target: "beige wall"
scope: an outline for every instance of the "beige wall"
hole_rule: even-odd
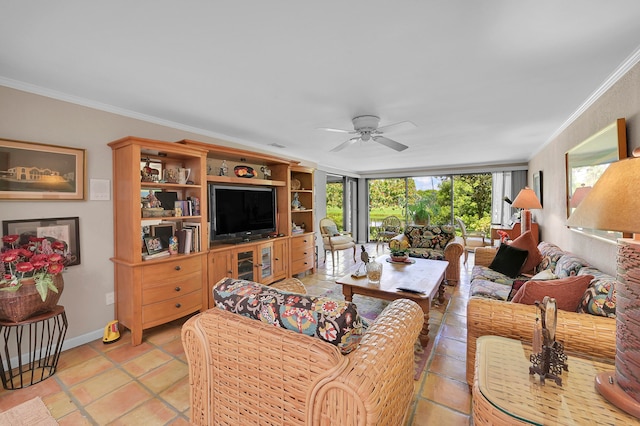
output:
[[[90,179],[112,179],[111,149],[107,146],[108,142],[130,135],[160,140],[175,141],[187,138],[216,144],[237,145],[200,135],[65,102],[0,86],[0,138],[43,143],[87,149],[87,187]],[[113,206],[111,201],[89,201],[88,191],[85,201],[0,201],[0,220],[35,219],[50,217],[79,217],[80,227],[81,265],[71,267],[64,273],[65,287],[59,303],[65,307],[69,323],[65,347],[72,347],[102,336],[102,330],[108,322],[114,319],[114,305],[106,306],[105,294],[114,290],[113,267],[109,259],[113,254]]]
[[[606,242],[571,231],[565,226],[566,216],[566,201],[565,152],[601,129],[612,123],[618,118],[626,118],[628,153],[629,157],[634,148],[640,147],[640,65],[636,65],[607,91],[557,137],[532,158],[529,164],[529,182],[532,182],[532,174],[539,170],[543,171],[543,210],[535,211],[534,215],[540,224],[542,240],[549,241],[586,259],[605,272],[615,275],[616,243]]]
[[[112,179],[110,141],[129,135],[171,141],[189,138],[212,143],[226,143],[213,138],[138,120],[0,86],[0,138],[14,139],[87,149],[87,179]],[[584,257],[606,272],[615,273],[615,245],[576,234],[565,227],[565,177],[564,152],[619,117],[626,117],[629,152],[640,145],[640,66],[637,65],[570,126],[531,159],[529,169],[529,181],[535,171],[542,170],[544,178],[544,209],[534,213],[541,226],[542,238]],[[29,219],[76,216],[80,218],[82,264],[71,268],[65,273],[65,289],[61,299],[69,317],[68,345],[73,346],[99,337],[99,331],[114,317],[113,306],[105,305],[105,294],[113,290],[113,269],[109,258],[113,255],[112,201],[91,201],[87,200],[74,202],[18,201],[0,201],[0,220]]]

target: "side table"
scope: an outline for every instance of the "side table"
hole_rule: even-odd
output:
[[[477,350],[473,391],[473,420],[475,425],[568,425],[601,424],[624,425],[639,424],[639,420],[618,409],[607,401],[595,390],[594,381],[597,372],[613,370],[613,360],[600,360],[578,357],[569,353],[567,362],[569,371],[562,371],[562,386],[557,386],[553,380],[547,380],[543,386],[539,380],[539,375],[529,375],[531,347],[517,340],[494,336],[482,336],[477,341]]]
[[[63,306],[56,306],[52,311],[32,317],[18,323],[0,321],[0,334],[3,340],[4,348],[0,355],[0,374],[3,386],[6,390],[17,390],[38,383],[50,377],[55,373],[68,325],[65,311]]]

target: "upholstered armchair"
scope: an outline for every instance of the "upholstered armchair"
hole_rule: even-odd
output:
[[[333,264],[335,265],[335,253],[344,250],[352,249],[354,262],[356,262],[355,253],[356,255],[356,243],[350,233],[338,231],[337,226],[331,218],[325,217],[320,222],[319,228],[321,233],[324,250],[324,262],[326,262],[327,251],[331,252]]]

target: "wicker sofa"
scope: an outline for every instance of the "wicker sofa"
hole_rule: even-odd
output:
[[[408,299],[400,299],[390,303],[365,332],[358,346],[350,353],[343,355],[337,347],[320,339],[264,323],[223,309],[214,308],[198,314],[187,321],[182,330],[182,339],[188,361],[190,380],[191,423],[197,425],[231,424],[344,425],[404,425],[414,390],[413,375],[414,343],[423,325],[423,314],[418,305]]]
[[[449,262],[446,272],[446,279],[448,284],[454,286],[458,284],[460,277],[460,258],[464,250],[463,242],[462,238],[456,236],[454,227],[450,225],[428,225],[424,226],[416,225],[408,225],[402,234],[398,235],[392,239],[401,241],[406,240],[409,246],[409,253],[410,257],[414,257],[438,260],[445,260]]]
[[[580,313],[558,310],[556,335],[556,339],[564,344],[567,353],[579,353],[598,357],[614,359],[615,355],[616,320],[614,312],[601,312],[597,315],[586,312],[588,303],[591,310],[596,309],[594,298],[599,298],[598,304],[605,298],[615,301],[615,290],[605,293],[595,291],[594,289],[602,290],[602,286],[616,282],[614,278],[599,271],[580,258],[562,250],[552,244],[541,242],[538,246],[544,259],[537,268],[535,272],[548,269],[558,272],[561,276],[587,274],[595,276],[580,305]],[[491,297],[501,298],[504,292],[494,288],[492,294],[482,294],[482,289],[487,290],[487,278],[492,277],[496,286],[505,285],[510,286],[519,281],[529,280],[531,276],[520,276],[512,280],[496,272],[489,272],[488,268],[496,253],[496,248],[476,248],[475,264],[472,276],[469,301],[467,307],[467,348],[466,377],[469,387],[473,386],[477,338],[486,335],[496,335],[531,343],[537,310],[536,306],[510,302],[508,297],[503,301]]]

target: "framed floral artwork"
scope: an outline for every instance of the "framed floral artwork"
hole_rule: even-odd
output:
[[[37,143],[0,139],[0,199],[49,200],[83,200],[85,196],[85,182],[86,150]]]
[[[65,245],[65,255],[66,259],[65,266],[79,265],[80,263],[79,217],[67,217],[63,218],[28,219],[24,220],[2,220],[3,236],[10,235],[19,235],[18,245],[26,245],[31,237],[43,238],[50,242],[57,241],[62,241]]]

